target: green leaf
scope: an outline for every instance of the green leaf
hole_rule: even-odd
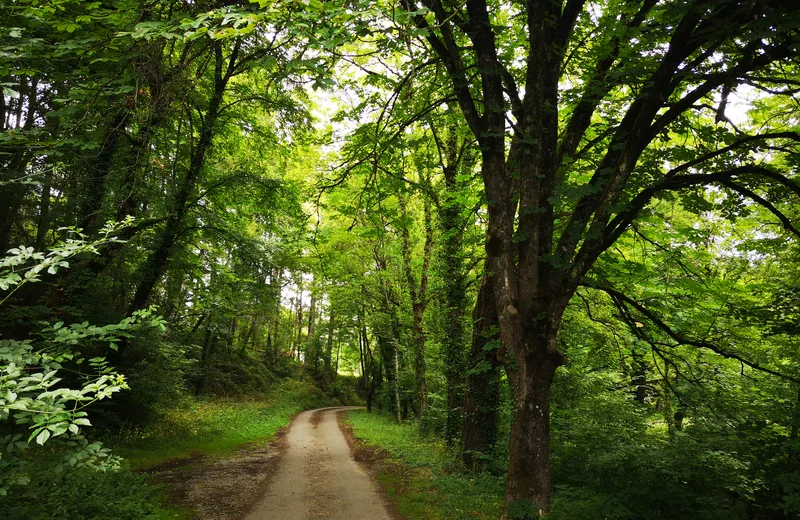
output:
[[[50,438],[51,434],[49,430],[45,429],[43,429],[37,436],[36,438],[36,442],[40,445],[42,445]]]

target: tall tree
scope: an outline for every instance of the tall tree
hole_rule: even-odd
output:
[[[798,137],[788,128],[764,128],[740,135],[715,129],[714,118],[725,120],[725,102],[732,88],[746,83],[773,90],[775,85],[786,84],[798,54],[795,46],[797,13],[779,2],[697,1],[597,3],[602,12],[598,17],[585,0],[531,2],[505,6],[474,0],[462,3],[400,1],[417,33],[446,68],[449,86],[479,147],[489,215],[486,248],[489,265],[496,278],[495,293],[501,341],[511,361],[507,369],[516,393],[506,493],[506,509],[518,517],[547,514],[550,506],[550,391],[556,369],[566,361],[556,340],[566,306],[599,257],[621,236],[654,198],[671,192],[713,184],[765,206],[785,225],[789,220],[768,197],[766,186],[781,185],[800,194],[800,189],[778,165],[760,166],[749,153],[774,140],[791,147]],[[681,133],[689,124],[704,128],[695,148],[663,146],[660,138],[672,132]]]

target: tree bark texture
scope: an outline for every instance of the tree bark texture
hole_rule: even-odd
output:
[[[509,460],[515,462],[509,464],[505,499],[506,511],[524,512],[522,518],[532,518],[543,515],[549,510],[551,485],[550,476],[550,390],[558,361],[534,352],[522,359],[514,377],[517,393],[509,440]]]
[[[473,329],[469,368],[467,373],[462,432],[462,459],[467,467],[476,470],[481,469],[484,458],[491,452],[497,439],[500,401],[500,371],[503,363],[498,359],[499,350],[497,313],[494,303],[494,294],[491,276],[484,276],[478,295],[473,315]]]

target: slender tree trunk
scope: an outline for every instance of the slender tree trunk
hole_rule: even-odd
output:
[[[331,306],[329,318],[328,332],[326,352],[325,363],[325,369],[326,375],[330,373],[331,366],[332,352],[333,343],[334,323],[334,310]],[[359,345],[359,349],[361,353],[361,345]]]
[[[300,287],[300,293],[297,298],[297,335],[295,347],[296,351],[296,357],[298,361],[300,361],[301,355],[301,350],[303,334],[302,335],[303,327],[303,315],[302,292],[302,287]]]
[[[371,351],[368,352],[370,356],[371,380],[367,390],[367,408],[368,412],[371,412],[373,407],[373,402],[376,389],[382,384],[383,377],[382,370],[382,363],[376,363]]]
[[[633,390],[634,398],[637,402],[644,404],[645,402],[647,391],[647,367],[644,355],[638,350],[635,344],[632,351],[632,370],[631,385]]]
[[[290,357],[294,358],[295,350],[294,351],[295,326],[294,311],[289,309],[287,313],[288,314],[286,322],[287,334],[287,349]]]
[[[316,298],[314,293],[312,290],[309,308],[308,321],[308,334],[309,342],[313,337],[315,332],[316,316]]]
[[[789,459],[797,468],[797,464],[800,463],[800,450],[797,443],[798,433],[800,430],[800,384],[798,384],[798,392],[791,420],[789,440]]]
[[[405,275],[410,296],[412,308],[415,377],[416,385],[415,392],[416,396],[418,417],[422,418],[427,410],[426,353],[426,337],[423,325],[424,315],[427,303],[428,274],[433,243],[433,232],[431,222],[430,202],[426,198],[424,204],[424,221],[426,233],[426,237],[423,249],[423,263],[418,288],[412,267],[410,235],[408,227],[403,227],[400,231],[402,242]],[[407,216],[405,199],[401,198],[401,210],[404,216]],[[421,428],[424,423],[420,422]]]
[[[337,338],[337,354],[333,377],[334,375],[334,381],[335,381],[338,375],[338,371],[341,349],[341,331],[340,331]]]
[[[502,364],[498,358],[499,340],[497,333],[498,322],[491,276],[484,276],[479,292],[473,315],[473,331],[469,370],[467,377],[464,408],[464,419],[462,429],[462,459],[468,468],[479,469],[483,459],[482,455],[487,454],[493,447],[497,438],[500,401],[500,372]]]
[[[210,326],[206,326],[205,334],[201,352],[200,366],[201,368],[200,378],[195,389],[195,396],[200,394],[206,389],[208,366],[209,368],[211,353],[216,339]]]
[[[308,316],[307,355],[314,355],[313,364],[316,373],[318,371],[318,348],[311,349],[311,347],[319,344],[315,340],[316,308],[316,297],[312,287]],[[312,360],[306,359],[306,363]]]
[[[672,402],[672,394],[669,382],[669,365],[665,360],[664,367],[662,385],[662,401],[663,415],[668,427],[669,436],[673,436],[675,431],[675,426]]]
[[[49,173],[45,173],[42,185],[42,192],[40,196],[39,211],[37,222],[36,245],[36,250],[42,250],[45,246],[50,224],[50,209],[51,199],[52,177]]]
[[[369,340],[366,327],[362,320],[360,334],[363,340],[364,357],[363,366],[363,384],[365,391],[368,395],[371,395],[371,389],[374,383],[370,380],[374,376],[373,372],[374,362],[371,350],[369,344]]]
[[[394,378],[393,385],[394,397],[395,417],[398,423],[401,422],[401,407],[399,385],[399,354],[398,349],[396,345],[394,345]],[[337,361],[338,364],[338,358]]]
[[[191,336],[194,335],[199,328],[205,320],[207,316],[207,312],[204,312],[197,321],[189,335]]]
[[[241,342],[242,347],[241,348],[241,353],[244,353],[246,351],[246,347],[249,340],[252,337],[256,327],[256,317],[252,317],[250,326],[247,332]]]
[[[396,360],[397,356],[397,349],[394,338],[388,337],[385,331],[378,332],[378,340],[382,364],[386,382],[389,386],[389,395],[383,394],[384,399],[389,398],[389,407],[395,417],[399,420],[400,409],[399,406],[399,386],[397,366]]]
[[[800,430],[800,383],[798,386],[798,391],[797,400],[796,400],[792,418],[790,434],[790,440],[795,441],[798,437],[798,430]]]
[[[362,384],[363,386],[363,379],[366,372],[365,363],[365,354],[363,346],[363,337],[361,329],[361,317],[360,312],[357,316],[357,335],[359,351],[359,364],[361,372]],[[327,357],[330,358],[330,353]]]

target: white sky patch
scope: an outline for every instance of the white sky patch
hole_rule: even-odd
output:
[[[302,284],[304,288],[301,291],[298,285],[294,280],[291,280],[282,287],[281,294],[281,303],[283,307],[294,310],[296,307],[296,303],[298,296],[300,296],[304,309],[309,309],[311,298],[311,293],[304,287],[308,287],[314,280],[313,274],[309,273],[302,273],[301,276]]]
[[[754,108],[754,103],[761,94],[754,87],[747,85],[739,85],[734,91],[729,94],[727,104],[725,110],[725,114],[732,123],[738,127],[746,124],[749,120],[748,112]],[[715,95],[715,100],[718,104],[721,101],[719,93]]]

